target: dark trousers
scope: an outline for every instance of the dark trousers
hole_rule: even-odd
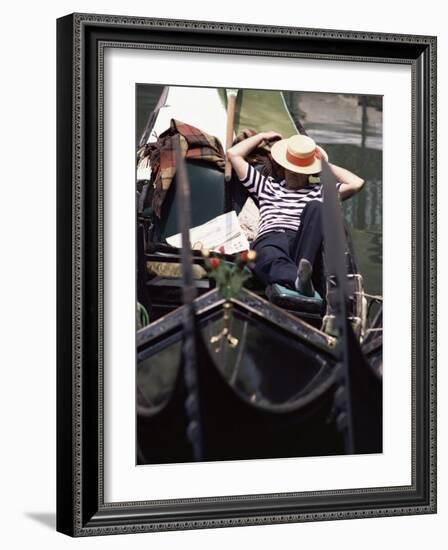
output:
[[[296,231],[290,229],[283,232],[273,231],[265,234],[255,240],[251,247],[257,252],[255,268],[255,274],[265,285],[276,283],[295,290],[295,283],[297,276],[297,269],[300,259],[305,258],[313,265],[313,284],[319,295],[324,296],[325,286],[322,252],[323,237],[322,226],[322,203],[316,200],[308,203],[302,212],[300,228]]]

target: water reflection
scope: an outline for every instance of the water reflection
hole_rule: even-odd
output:
[[[344,214],[350,228],[359,269],[363,275],[366,291],[375,294],[382,294],[382,98],[378,96],[363,96],[344,94],[333,94],[294,92],[285,92],[285,98],[296,122],[303,124],[310,136],[326,150],[332,163],[342,166],[357,174],[365,180],[366,184],[361,193],[343,203]]]

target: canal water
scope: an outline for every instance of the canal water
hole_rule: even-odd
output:
[[[366,183],[362,191],[353,197],[343,202],[344,215],[350,229],[359,270],[363,274],[366,293],[382,295],[382,98],[378,96],[369,96],[300,92],[284,92],[285,97],[293,117],[305,127],[309,135],[327,151],[330,162],[348,169],[363,178]]]

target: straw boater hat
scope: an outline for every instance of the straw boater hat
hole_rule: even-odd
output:
[[[304,135],[295,135],[288,138],[277,141],[272,145],[271,154],[275,161],[283,167],[293,172],[305,174],[315,174],[320,172],[322,168],[321,158],[328,158],[324,150],[316,145],[313,139]]]

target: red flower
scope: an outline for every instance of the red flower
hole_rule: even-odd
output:
[[[242,252],[241,251],[240,257],[240,261],[244,262],[245,264],[248,260],[248,252],[250,252],[246,250]]]
[[[214,257],[210,259],[210,264],[212,269],[215,270],[217,269],[220,264],[220,259],[215,257]]]

